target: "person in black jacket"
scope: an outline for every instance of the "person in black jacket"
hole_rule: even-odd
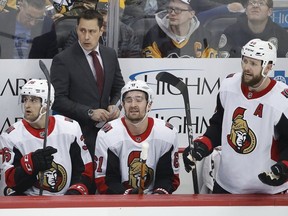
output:
[[[241,55],[241,48],[250,40],[254,38],[258,38],[264,40],[269,41],[274,44],[277,49],[277,57],[288,57],[288,45],[287,43],[288,33],[276,23],[274,23],[270,17],[272,15],[273,5],[273,0],[250,0],[246,2],[246,14],[240,15],[236,23],[226,28],[221,36],[219,43],[219,57],[225,58],[230,57],[239,58]]]
[[[137,58],[141,57],[141,49],[138,38],[135,34],[133,29],[129,26],[120,21],[119,24],[118,48],[117,54],[118,53],[118,58]],[[108,5],[106,1],[106,3],[101,1],[97,3],[96,10],[98,10],[103,16],[104,21],[103,24],[103,33],[99,40],[100,43],[106,46],[107,46],[107,37]],[[64,50],[65,49],[69,47],[78,40],[77,32],[75,27],[70,33],[68,37],[64,46]]]

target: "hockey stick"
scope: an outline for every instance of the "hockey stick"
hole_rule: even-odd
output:
[[[194,148],[193,137],[193,133],[191,117],[190,105],[189,96],[187,85],[180,80],[180,79],[173,75],[167,72],[161,72],[157,74],[156,79],[159,81],[161,81],[173,86],[178,89],[183,97],[184,100],[186,117],[188,133],[188,140],[191,154],[192,156],[192,149]],[[192,175],[194,192],[195,194],[199,194],[198,180],[197,174],[196,165],[195,162],[192,168]]]
[[[143,194],[145,189],[145,171],[146,161],[148,156],[148,152],[149,144],[148,142],[143,142],[142,145],[142,150],[140,156],[141,167],[140,176],[140,185],[138,194]]]
[[[39,60],[39,65],[46,78],[48,87],[47,100],[46,112],[45,119],[45,125],[44,134],[43,149],[45,149],[47,145],[48,128],[50,111],[50,106],[51,84],[50,75],[48,70],[46,66],[42,60]],[[42,172],[40,172],[40,177],[39,181],[40,185],[40,189],[39,194],[40,196],[43,195],[43,189],[44,173]]]

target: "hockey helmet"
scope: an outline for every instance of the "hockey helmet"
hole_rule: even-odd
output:
[[[252,39],[245,45],[243,47],[241,51],[242,58],[244,56],[263,61],[262,64],[263,69],[267,66],[269,62],[272,62],[273,67],[274,66],[277,58],[277,52],[276,48],[272,43],[268,41],[264,41],[260,39]]]
[[[47,105],[48,91],[48,87],[47,80],[43,79],[30,79],[22,88],[20,93],[21,99],[23,95],[34,96],[38,97],[42,99],[42,106]],[[50,105],[51,107],[54,101],[54,89],[52,85],[51,84],[50,93]]]
[[[124,99],[125,94],[130,91],[137,90],[142,91],[146,93],[148,97],[148,103],[152,103],[153,101],[154,96],[154,92],[147,84],[147,83],[141,80],[131,80],[122,88],[121,93],[121,101],[125,100]]]

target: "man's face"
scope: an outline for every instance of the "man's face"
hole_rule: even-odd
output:
[[[31,6],[30,7],[27,3],[23,2],[24,3],[20,4],[19,9],[18,20],[21,24],[30,29],[38,23],[44,20],[44,16],[45,8],[41,9],[35,8]]]
[[[41,102],[41,98],[34,96],[23,95],[21,100],[22,104],[23,107],[22,107],[24,115],[24,118],[31,122],[35,121],[38,117],[40,112],[40,110],[42,106]]]
[[[133,123],[137,123],[142,120],[145,116],[147,112],[147,99],[146,101],[145,93],[141,91],[131,91],[127,93],[124,99],[124,108],[126,116],[126,118],[130,120]]]
[[[195,13],[188,5],[178,0],[173,0],[169,2],[167,10],[168,10],[168,14],[169,22],[170,26],[180,26],[187,23],[188,22],[190,22],[193,17]]]
[[[262,70],[262,61],[244,56],[241,63],[242,69],[242,83],[248,86],[253,87],[257,87],[258,84],[260,84],[263,77],[261,74]]]
[[[247,5],[246,12],[248,19],[251,22],[262,22],[267,20],[268,18],[272,13],[272,8],[268,8],[266,0],[250,0]]]
[[[98,24],[98,20],[96,19],[88,20],[84,19],[80,19],[79,24],[77,27],[77,33],[79,41],[81,45],[86,51],[90,51],[94,50],[97,46],[99,41],[99,39],[103,32],[99,27]]]

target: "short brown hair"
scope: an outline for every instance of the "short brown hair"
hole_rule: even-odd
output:
[[[77,23],[79,26],[80,19],[84,19],[88,20],[97,19],[98,21],[98,26],[101,28],[103,25],[103,18],[102,14],[95,10],[94,10],[88,9],[90,10],[86,10],[82,11],[77,19]]]

